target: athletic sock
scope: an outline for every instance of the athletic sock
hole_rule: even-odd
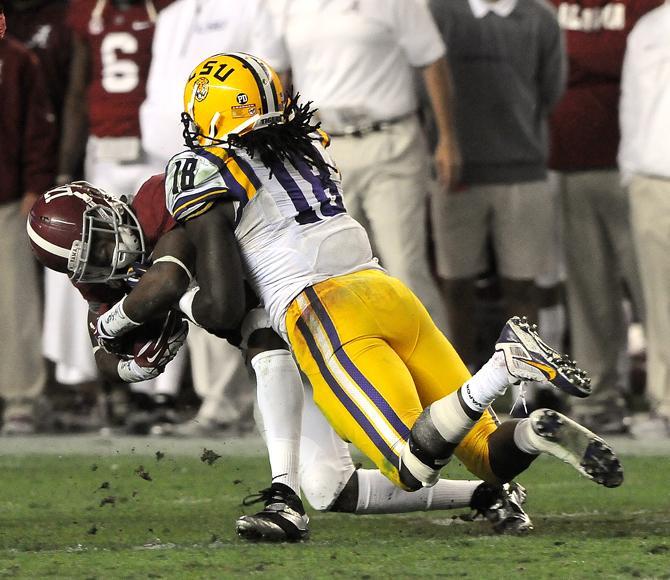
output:
[[[300,496],[299,456],[302,418],[302,409],[304,402],[303,384],[297,367],[290,353],[286,350],[278,349],[260,353],[251,360],[251,364],[256,374],[258,408],[262,421],[260,429],[267,446],[273,483],[281,483],[291,488],[296,494]]]
[[[519,421],[514,430],[514,443],[522,452],[533,455],[538,455],[542,451],[536,446],[536,441],[541,440],[532,428],[531,421],[527,418],[526,418]]]
[[[444,440],[455,445],[459,444],[483,413],[498,396],[504,394],[509,384],[507,371],[503,354],[497,351],[483,367],[456,391],[431,404],[428,408],[432,422],[439,433]]]
[[[377,470],[368,470],[360,469],[356,472],[358,479],[358,499],[355,514],[381,514],[450,509],[468,507],[475,489],[483,482],[479,481],[439,480],[434,486],[413,492],[407,492],[397,487]]]
[[[479,413],[481,413],[492,404],[495,399],[505,393],[510,383],[504,356],[503,352],[495,352],[493,356],[483,365],[481,369],[466,382],[459,390],[463,402],[471,409]]]

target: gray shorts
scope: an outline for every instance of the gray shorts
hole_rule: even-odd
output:
[[[474,277],[486,270],[488,264],[487,241],[491,237],[499,274],[507,279],[518,280],[535,279],[546,273],[554,258],[551,249],[555,241],[555,199],[547,181],[526,182],[528,183],[483,185],[470,186],[465,190],[447,193],[435,190],[432,196],[432,219],[438,275],[444,279],[458,279]]]

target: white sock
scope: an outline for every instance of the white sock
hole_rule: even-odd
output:
[[[538,440],[537,434],[533,430],[529,419],[526,418],[519,421],[515,428],[513,437],[515,445],[523,452],[534,455],[538,454],[541,452],[534,442]]]
[[[258,409],[262,419],[262,426],[261,430],[267,446],[273,482],[285,484],[300,496],[299,456],[304,398],[303,384],[297,367],[290,353],[285,350],[280,349],[262,352],[250,361],[256,373]]]
[[[493,356],[485,363],[479,371],[460,388],[461,395],[466,405],[476,412],[481,413],[492,404],[494,400],[505,393],[509,385],[509,378],[503,352],[495,352]]]
[[[468,507],[475,489],[480,485],[482,481],[454,480],[440,479],[433,487],[420,489],[414,492],[407,492],[397,487],[377,470],[358,469],[357,473],[359,490],[357,504],[355,513],[362,514],[402,513],[407,512],[451,509]]]

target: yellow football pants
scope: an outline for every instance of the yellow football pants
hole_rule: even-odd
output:
[[[419,300],[403,283],[378,270],[367,270],[324,281],[308,288],[295,298],[288,310],[286,320],[288,336],[296,359],[313,386],[315,402],[341,437],[352,443],[376,464],[385,475],[399,486],[398,458],[412,426],[422,410],[433,402],[455,391],[470,378],[470,374],[451,344],[435,325]],[[488,457],[488,437],[497,427],[493,419],[487,411],[457,448],[455,454],[475,476],[493,482],[498,481],[490,469]]]

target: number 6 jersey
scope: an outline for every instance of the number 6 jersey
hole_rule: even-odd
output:
[[[212,148],[185,151],[171,159],[166,170],[166,206],[177,222],[184,222],[203,214],[219,201],[231,201],[236,213],[235,234],[248,280],[265,305],[275,329],[284,333],[284,314],[292,300],[307,287],[329,278],[366,269],[381,269],[373,255],[367,234],[362,226],[347,214],[342,201],[340,175],[334,170],[320,173],[303,161],[280,161],[267,169],[258,157],[252,158],[244,150]],[[334,163],[321,144],[315,140],[314,145],[327,163],[334,167]]]
[[[157,12],[169,4],[173,0],[142,0],[131,2],[123,8],[117,7],[112,0],[72,0],[69,7],[68,22],[78,40],[87,46],[89,57],[88,106],[90,134],[99,137],[136,137],[140,135],[138,108],[144,100]]]

